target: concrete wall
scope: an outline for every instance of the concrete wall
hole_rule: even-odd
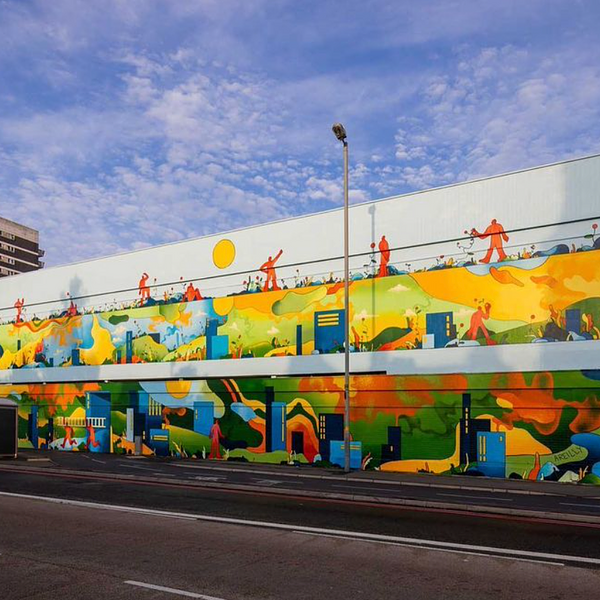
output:
[[[520,371],[524,364],[547,368],[596,368],[597,362],[587,347],[598,339],[600,284],[597,250],[600,246],[595,217],[600,215],[600,157],[594,157],[352,207],[351,315],[353,360],[357,368],[388,373]],[[19,276],[4,282],[0,294],[0,349],[0,379],[7,381],[62,381],[152,377],[266,375],[273,373],[339,372],[339,362],[334,355],[342,349],[341,212],[334,211]],[[549,342],[562,346],[562,350],[541,347]],[[278,363],[263,360],[277,357]]]
[[[379,468],[383,470],[551,480],[600,484],[600,371],[589,371],[392,376],[388,375],[353,376],[351,380],[351,411],[352,459],[355,468]],[[172,380],[62,384],[1,385],[0,393],[18,400],[20,446],[74,451],[134,453],[138,436],[142,453],[244,461],[311,463],[317,465],[343,464],[343,377],[305,377]]]

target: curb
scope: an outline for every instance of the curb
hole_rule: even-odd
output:
[[[436,479],[436,481],[410,481],[363,475],[341,475],[339,469],[320,469],[322,474],[304,472],[302,467],[293,469],[288,466],[277,465],[266,463],[253,464],[246,466],[222,466],[211,461],[210,465],[203,461],[177,460],[169,458],[165,460],[159,460],[157,464],[185,468],[237,473],[271,474],[284,477],[351,482],[356,483],[365,482],[386,485],[461,490],[473,492],[486,492],[500,494],[510,494],[534,496],[545,496],[583,498],[600,500],[600,490],[593,486],[577,485],[547,481],[532,482],[519,480],[514,480],[511,486],[499,485],[496,482],[509,480],[497,480],[485,477],[474,480],[494,482],[491,486],[473,484],[474,478],[460,475],[451,476],[452,482],[446,477],[440,475],[420,474],[423,478]],[[154,461],[156,457],[123,455],[117,459],[127,461],[135,459],[150,463]],[[542,489],[528,489],[520,488],[520,484],[533,485]],[[408,474],[389,472],[380,472],[390,476]],[[42,459],[26,457],[25,462],[33,462]],[[59,468],[64,469],[49,457],[44,461],[50,461]],[[361,470],[357,473],[367,473]]]
[[[474,513],[487,516],[499,515],[526,518],[539,521],[544,520],[559,521],[590,525],[600,525],[600,516],[569,513],[542,512],[523,509],[513,509],[501,507],[469,504],[468,510],[464,504],[402,498],[394,498],[347,493],[297,490],[286,488],[266,488],[250,485],[238,484],[224,485],[220,483],[202,482],[196,480],[184,481],[161,477],[152,478],[109,473],[101,474],[88,471],[79,471],[64,469],[17,466],[0,465],[0,471],[54,475],[108,481],[125,481],[145,485],[159,484],[171,487],[179,487],[233,491],[271,496],[290,496],[346,502],[356,502],[360,503],[451,511],[467,515]]]
[[[388,485],[447,489],[523,495],[575,497],[582,498],[600,498],[600,489],[596,494],[590,493],[579,493],[586,489],[595,492],[596,490],[588,488],[578,488],[570,487],[556,491],[542,490],[532,490],[507,487],[499,487],[477,486],[460,483],[448,483],[446,479],[436,482],[401,481],[372,477],[341,476],[336,474],[326,475],[320,475],[305,473],[284,472],[276,469],[267,469],[224,467],[204,465],[200,466],[192,465],[188,466],[187,463],[170,463],[174,466],[182,468],[193,468],[224,472],[250,473],[261,474],[275,474],[279,476],[286,477],[352,482],[358,483],[362,482]],[[570,484],[555,484],[562,487]],[[555,482],[544,482],[548,485]],[[537,483],[541,485],[542,481]]]

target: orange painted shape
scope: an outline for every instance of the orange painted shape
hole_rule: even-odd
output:
[[[491,267],[490,272],[491,276],[498,282],[502,284],[511,284],[515,285],[519,287],[524,287],[524,284],[510,273],[509,271],[505,270],[500,270],[495,267]]]

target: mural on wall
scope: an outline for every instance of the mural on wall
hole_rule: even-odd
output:
[[[353,468],[519,478],[600,484],[600,371],[571,371],[497,374],[416,376],[355,376],[351,378],[351,459]],[[343,465],[343,379],[338,377],[302,377],[270,379],[235,379],[0,385],[0,394],[19,404],[19,437],[21,447],[47,448],[69,451],[157,454],[206,459],[284,463],[308,463],[325,466]]]
[[[393,264],[389,241],[382,235],[377,247],[373,241],[363,273],[352,273],[350,317],[352,351],[384,351],[469,346],[598,340],[600,336],[600,262],[597,257],[600,246],[596,224],[582,238],[583,244],[555,244],[541,251],[535,245],[507,255],[508,233],[494,218],[482,233],[473,227],[467,239],[456,242],[462,257],[439,257],[429,267],[415,270],[410,263]],[[139,297],[132,303],[81,310],[69,295],[69,307],[44,318],[28,317],[25,297],[16,299],[14,321],[0,325],[0,369],[207,360],[340,352],[343,348],[344,331],[343,282],[332,274],[319,278],[297,275],[293,281],[280,278],[276,269],[285,250],[279,249],[245,278],[238,292],[218,297],[206,297],[195,282],[180,281],[181,291],[170,288],[160,293],[147,272],[142,273],[137,288]],[[235,259],[235,245],[229,240],[221,240],[214,246],[213,261],[220,268],[228,268]],[[477,252],[484,257],[477,259],[475,248],[480,239],[486,243]]]

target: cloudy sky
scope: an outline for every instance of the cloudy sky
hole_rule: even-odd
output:
[[[357,202],[527,167],[600,151],[600,2],[593,0],[97,0],[0,0],[0,215],[40,229],[48,266],[60,264],[340,206],[341,149],[329,129],[337,119],[345,123],[351,142],[351,200]]]

